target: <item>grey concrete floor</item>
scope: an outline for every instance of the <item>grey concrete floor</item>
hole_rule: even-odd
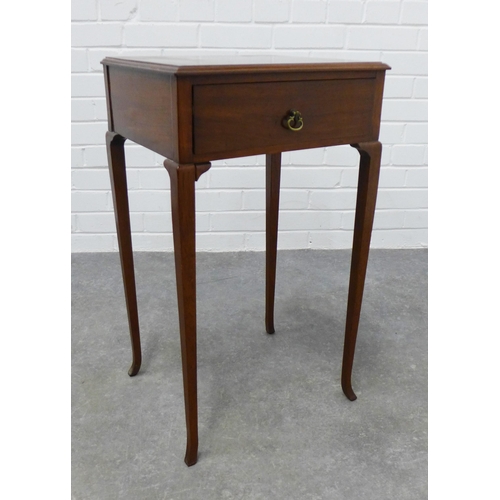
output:
[[[264,333],[264,253],[226,253],[198,254],[198,373],[200,446],[198,463],[189,469],[184,463],[185,426],[173,254],[139,253],[135,255],[139,310],[144,358],[140,374],[131,379],[127,374],[131,357],[119,259],[118,254],[75,254],[72,258],[72,499],[145,499],[185,500],[237,499],[288,500],[339,499],[414,500],[427,498],[427,250],[371,250],[354,367],[353,386],[359,398],[350,403],[339,387],[350,256],[350,251],[279,251],[274,336]]]

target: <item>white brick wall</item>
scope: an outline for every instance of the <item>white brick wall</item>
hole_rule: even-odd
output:
[[[339,59],[380,60],[392,66],[386,78],[380,138],[384,146],[379,196],[371,246],[385,248],[407,248],[427,246],[427,2],[411,0],[181,0],[72,0],[72,211],[73,251],[117,251],[117,246],[104,139],[107,127],[103,77],[100,62],[106,56],[124,55],[233,54],[267,52]],[[279,248],[348,248],[352,245],[358,154],[351,147],[340,147],[283,153]],[[265,196],[264,156],[214,162],[212,169],[197,182],[197,248],[207,251],[264,250]],[[127,140],[126,150],[134,250],[172,250],[169,181],[160,156]]]

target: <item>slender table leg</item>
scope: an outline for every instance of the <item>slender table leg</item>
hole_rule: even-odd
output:
[[[354,144],[350,145],[360,152],[360,162],[352,256],[348,300],[342,372],[342,389],[347,398],[353,401],[357,398],[352,388],[351,377],[355,347],[360,315],[370,242],[373,223],[379,177],[382,143],[377,142]]]
[[[274,323],[275,280],[276,276],[277,243],[278,233],[279,198],[280,190],[281,157],[281,153],[266,154],[266,296],[265,301],[266,305],[265,320],[266,329],[267,333],[271,334],[275,332]]]
[[[125,138],[113,132],[107,131],[106,138],[108,160],[113,198],[119,248],[129,326],[133,361],[128,373],[131,377],[137,374],[141,365],[141,350],[135,280],[128,199],[126,172],[124,148]]]
[[[182,363],[187,434],[187,441],[185,462],[189,467],[197,462],[198,440],[197,387],[197,355],[196,332],[196,265],[195,242],[195,182],[201,174],[210,168],[210,163],[198,165],[190,164],[179,165],[167,159],[163,163],[170,176],[174,248],[176,272]]]

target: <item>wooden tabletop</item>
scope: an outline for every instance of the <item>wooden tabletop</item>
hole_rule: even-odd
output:
[[[386,64],[381,62],[361,62],[355,61],[288,56],[270,55],[191,56],[177,57],[164,56],[138,57],[106,57],[101,64],[112,66],[123,66],[149,70],[159,72],[184,75],[206,73],[241,73],[276,72],[307,71],[386,70],[391,68]]]

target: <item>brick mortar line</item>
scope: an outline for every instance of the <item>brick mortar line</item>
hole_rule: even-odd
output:
[[[376,208],[376,213],[381,212],[381,213],[390,212],[404,213],[409,212],[427,212],[429,209],[425,206],[420,208]],[[353,214],[356,208],[344,209],[314,210],[315,209],[289,210],[280,208],[280,214],[282,211],[293,212],[323,212],[327,213],[334,212]],[[202,212],[197,209],[196,214],[218,214],[222,213],[227,214],[233,214],[251,212],[260,212],[265,215],[265,210],[252,209],[243,209],[239,211]],[[91,216],[100,215],[113,215],[113,210],[108,210],[105,212],[100,211],[96,212],[84,212],[72,211],[70,215],[87,215]],[[154,213],[167,216],[172,212],[169,210],[167,211],[146,212],[142,211],[131,211],[130,214],[140,214],[142,215]]]
[[[267,27],[271,28],[278,27],[287,27],[291,29],[311,26],[324,27],[350,28],[353,27],[379,27],[383,29],[428,29],[428,24],[414,23],[401,23],[359,22],[352,22],[348,23],[311,21],[302,22],[286,21],[240,21],[236,22],[228,21],[194,21],[190,20],[182,21],[143,20],[71,20],[71,26],[105,26],[109,25],[116,26],[148,26],[152,25],[159,26],[213,26],[215,25],[223,27]]]
[[[345,232],[353,232],[353,228],[341,228],[323,229],[316,229],[318,230],[305,229],[279,230],[280,234],[287,233],[304,233]],[[265,229],[260,229],[256,230],[222,231],[213,230],[207,231],[197,231],[195,235],[206,234],[220,234],[231,235],[254,234],[265,234]],[[397,227],[395,228],[381,228],[373,229],[373,232],[380,231],[412,231],[418,229],[427,229],[427,227]],[[75,235],[97,236],[104,235],[112,235],[116,236],[116,231],[112,232],[93,232],[75,231],[70,234]],[[163,235],[172,235],[171,231],[160,232],[146,231],[132,231],[131,234]]]
[[[337,188],[331,187],[327,187],[323,188],[302,188],[304,191],[325,192],[325,191],[330,192],[356,193],[357,189],[354,187],[341,187]],[[405,186],[403,187],[393,187],[379,188],[377,193],[385,192],[410,191],[427,191],[428,187],[417,187]],[[140,188],[136,189],[129,189],[129,192],[139,192],[143,193],[150,192],[155,192],[170,191],[167,189],[149,189]],[[90,193],[99,192],[111,192],[111,189],[79,189],[72,192]],[[234,191],[261,191],[265,188],[234,188]],[[224,189],[228,192],[232,191],[232,189],[224,188],[219,189],[215,188],[203,189],[203,191],[219,192]],[[287,188],[285,189],[297,191],[301,188]]]

